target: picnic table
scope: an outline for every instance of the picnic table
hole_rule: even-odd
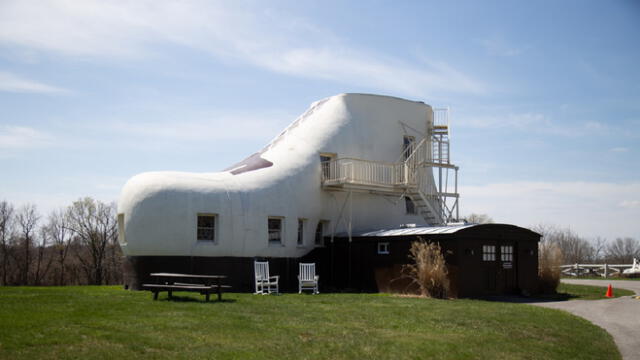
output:
[[[171,298],[174,291],[185,291],[198,292],[205,297],[206,301],[209,301],[210,293],[216,291],[218,301],[222,301],[222,290],[231,287],[220,282],[227,277],[223,275],[203,275],[191,274],[169,273],[151,273],[150,276],[157,279],[155,284],[143,284],[143,289],[152,291],[154,295],[152,299],[157,300],[159,292],[168,291],[168,297]]]

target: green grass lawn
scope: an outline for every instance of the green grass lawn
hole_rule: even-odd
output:
[[[606,299],[605,294],[608,287],[580,285],[560,283],[557,290],[557,294],[548,296],[545,297],[556,300],[595,300]],[[613,297],[630,296],[636,294],[632,291],[619,288],[613,288]]]
[[[262,358],[355,359],[372,358],[503,359],[600,359],[604,353],[608,359],[621,358],[609,334],[587,321],[564,312],[529,305],[471,300],[439,300],[399,297],[381,294],[339,294],[262,296],[249,294],[225,294],[226,301],[205,303],[199,294],[178,293],[181,297],[167,300],[165,292],[158,301],[153,301],[149,292],[124,291],[119,287],[0,287],[0,358],[5,359],[118,359],[161,358],[184,359],[205,358],[226,359]]]

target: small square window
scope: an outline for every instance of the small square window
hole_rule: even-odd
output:
[[[216,239],[215,235],[216,225],[216,220],[217,216],[214,214],[199,214],[197,217],[197,241],[215,241]]]
[[[378,254],[385,254],[383,255],[389,254],[389,243],[387,242],[379,242],[377,245],[378,250]]]
[[[299,246],[303,246],[304,244],[304,232],[306,219],[298,219],[297,239],[297,245]]]
[[[283,224],[283,219],[279,217],[268,217],[268,240],[269,244],[282,244],[283,233],[283,229],[282,222]]]
[[[495,252],[496,250],[494,245],[483,245],[482,250],[483,248],[483,261],[494,261],[496,260],[496,256]]]

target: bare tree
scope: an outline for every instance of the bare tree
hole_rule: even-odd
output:
[[[2,275],[2,285],[8,285],[8,275],[9,267],[12,256],[12,251],[13,249],[10,242],[13,236],[14,228],[14,210],[12,205],[6,201],[2,201],[0,204],[0,256]]]
[[[20,270],[20,283],[26,285],[30,283],[30,271],[33,260],[32,257],[32,249],[36,232],[36,228],[39,218],[35,204],[26,204],[18,210],[16,218],[19,229],[19,243],[18,245],[22,250],[19,256],[23,257],[18,262],[18,266]]]
[[[71,231],[69,230],[68,217],[64,210],[55,210],[49,215],[47,224],[45,228],[47,235],[51,240],[52,245],[55,255],[58,267],[56,281],[57,285],[64,285],[66,281],[65,280],[66,260],[69,252],[71,241]]]
[[[481,224],[494,223],[493,219],[488,215],[486,214],[480,214],[472,213],[463,219],[469,223],[476,224]]]
[[[561,228],[554,226],[545,224],[541,224],[533,227],[533,231],[539,232],[542,236],[541,242],[544,244],[547,243],[553,244],[558,247],[562,255],[562,261],[566,264],[588,262],[594,258],[595,248],[586,240],[567,228]]]
[[[606,257],[608,262],[619,263],[627,264],[632,263],[634,258],[640,258],[640,242],[633,238],[628,237],[624,238],[617,238],[613,241],[609,243],[606,249]]]
[[[106,281],[107,284],[114,283],[122,283],[123,279],[122,268],[122,252],[118,240],[118,235],[116,231],[109,240],[108,247],[108,257],[109,263]],[[113,201],[110,205],[114,222],[115,229],[117,232],[117,220],[116,216],[117,210],[117,205]]]
[[[34,285],[42,285],[43,281],[47,276],[51,268],[52,263],[54,258],[51,254],[51,249],[49,245],[51,238],[49,233],[45,227],[41,227],[39,241],[36,242],[37,246],[37,255],[36,264],[34,272],[33,281]]]
[[[79,240],[81,244],[85,246],[89,256],[86,258],[81,254],[77,254],[79,260],[87,275],[90,284],[94,284],[98,285],[104,282],[106,268],[105,259],[108,244],[117,234],[117,226],[114,206],[105,204],[89,197],[73,202],[68,211],[69,221],[69,228]]]
[[[592,246],[594,250],[593,254],[592,259],[591,261],[595,263],[604,261],[605,255],[606,254],[607,242],[606,238],[598,237],[597,237],[591,241]]]

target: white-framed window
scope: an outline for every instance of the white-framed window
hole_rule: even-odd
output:
[[[315,246],[324,246],[324,235],[328,227],[329,222],[325,220],[320,220],[317,225],[315,233],[314,242]]]
[[[496,247],[493,245],[483,245],[482,249],[483,261],[495,261],[496,259]]]
[[[125,231],[125,217],[124,213],[120,213],[117,217],[118,229],[118,238],[120,243],[125,244],[126,244]]]
[[[283,242],[283,217],[277,217],[268,217],[268,243],[271,245],[281,245]]]
[[[379,254],[383,254],[385,255],[390,253],[389,250],[389,242],[378,242],[377,247],[377,253]]]
[[[505,245],[507,246],[502,246],[500,247],[501,255],[501,261],[506,262],[512,262],[513,260],[513,246],[509,245]]]
[[[299,246],[303,246],[304,244],[304,234],[306,219],[300,218],[298,219],[297,238],[297,245]]]
[[[197,241],[209,241],[216,242],[216,230],[217,214],[197,214]]]

